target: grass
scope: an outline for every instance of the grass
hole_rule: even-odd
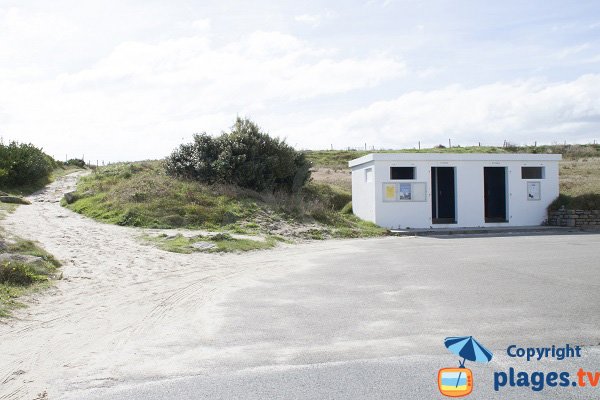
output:
[[[348,168],[348,161],[372,153],[394,153],[398,152],[411,153],[455,153],[459,154],[476,153],[524,153],[545,154],[549,153],[562,154],[565,159],[577,159],[593,157],[600,157],[600,145],[588,144],[590,145],[552,145],[530,146],[518,146],[510,145],[506,147],[484,146],[476,146],[444,148],[412,149],[386,150],[338,150],[306,151],[307,157],[313,164],[316,167],[336,169],[344,169]]]
[[[550,210],[557,210],[563,206],[567,209],[586,210],[596,210],[600,209],[600,157],[572,159],[562,161],[560,165],[560,195],[549,207]]]
[[[560,163],[560,190],[561,194],[568,195],[573,197],[591,193],[600,194],[600,157],[590,158],[587,157],[574,160],[565,160]]]
[[[548,210],[557,210],[563,207],[566,209],[575,210],[600,210],[600,194],[594,193],[585,194],[576,196],[561,194],[549,205]]]
[[[315,236],[310,229],[317,230],[322,237],[345,237],[372,236],[384,234],[385,230],[360,220],[352,215],[341,213],[341,209],[351,200],[350,193],[340,188],[318,182],[310,183],[300,194],[279,193],[261,193],[228,185],[206,185],[193,181],[175,178],[165,175],[161,161],[145,162],[116,164],[100,168],[94,173],[81,179],[75,194],[76,201],[71,204],[62,203],[74,211],[107,223],[150,228],[185,228],[239,234],[301,238],[311,238]],[[222,242],[217,246],[224,251],[239,249],[254,249],[258,244],[241,241]]]
[[[187,237],[180,234],[173,236],[164,234],[157,236],[145,236],[144,239],[148,242],[163,250],[173,252],[187,254],[198,252],[240,252],[273,248],[280,239],[273,237],[268,237],[264,240],[256,240],[244,238],[235,238],[228,234],[219,233],[215,235],[196,235],[191,237]],[[215,246],[208,248],[196,248],[192,245],[196,243],[204,243]]]
[[[97,172],[81,179],[76,194],[77,201],[69,207],[75,211],[107,223],[122,225],[157,228],[185,227],[192,228],[206,228],[220,226],[249,218],[259,210],[252,199],[242,193],[234,193],[227,188],[203,186],[195,182],[174,179],[166,176],[159,162],[143,162],[131,164],[119,164],[102,168]]]
[[[26,307],[26,305],[19,301],[20,297],[33,294],[51,286],[51,282],[40,282],[29,286],[23,286],[0,283],[0,318],[10,317],[13,310]]]
[[[24,255],[28,255],[38,257],[44,261],[49,264],[49,268],[56,268],[61,266],[60,262],[52,255],[40,247],[32,241],[19,238],[12,238],[14,239],[6,243],[6,249],[1,252],[8,253],[12,253]]]
[[[13,238],[7,239],[2,231],[0,231],[0,254],[5,253],[36,256],[41,258],[41,262],[29,263],[13,261],[0,263],[0,317],[7,317],[11,315],[11,310],[25,306],[19,301],[19,297],[37,292],[50,286],[53,279],[57,278],[60,262],[47,252],[39,247],[34,242],[17,238]]]

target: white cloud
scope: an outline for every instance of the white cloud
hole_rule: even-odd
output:
[[[313,145],[325,149],[331,143],[338,148],[362,146],[365,142],[370,146],[387,148],[414,147],[419,140],[425,145],[445,144],[450,137],[455,144],[472,145],[476,143],[501,145],[505,139],[517,143],[577,141],[586,142],[598,137],[598,129],[600,125],[600,75],[586,75],[570,82],[547,82],[535,80],[490,84],[472,88],[465,88],[459,85],[451,85],[439,90],[409,92],[389,101],[379,101],[341,116],[316,120],[302,128],[303,132],[327,132],[327,136]],[[298,133],[290,135],[293,142],[300,137]]]
[[[204,19],[199,19],[192,21],[191,26],[195,29],[202,31],[206,31],[210,29],[211,27],[211,21],[207,18],[202,18]]]
[[[395,3],[397,1],[393,0],[369,0],[364,4],[368,6],[373,6],[373,5],[382,7],[383,8]]]
[[[77,34],[79,30],[77,26],[67,19],[58,15],[40,12],[28,13],[16,7],[0,9],[0,58],[2,62],[1,73],[11,73],[14,77],[25,78],[38,77],[44,74],[43,68],[32,64],[55,56],[56,44],[65,41],[70,37]]]
[[[335,13],[329,10],[319,14],[303,14],[295,16],[294,19],[295,21],[309,25],[313,27],[319,26],[323,21],[327,20],[331,20],[337,17]]]
[[[52,79],[34,80],[22,83],[0,77],[0,135],[15,135],[45,146],[53,155],[76,149],[92,148],[100,159],[109,157],[124,158],[159,157],[165,155],[184,138],[202,129],[216,132],[229,126],[236,114],[264,113],[270,106],[343,93],[376,86],[383,82],[404,76],[406,68],[403,63],[392,57],[382,55],[360,58],[341,57],[332,49],[316,48],[293,36],[275,32],[256,32],[237,41],[217,46],[205,35],[177,38],[151,43],[132,41],[120,44],[108,55],[89,68],[73,73],[63,73]],[[125,137],[135,144],[135,148],[119,145]]]
[[[405,65],[393,58],[379,55],[363,59],[337,57],[334,52],[313,48],[292,36],[274,32],[255,32],[242,40],[222,47],[214,47],[206,37],[190,37],[164,41],[154,44],[131,42],[120,45],[107,57],[90,69],[74,74],[60,76],[58,80],[62,87],[72,91],[101,85],[103,90],[113,91],[137,89],[162,94],[162,90],[171,91],[194,89],[194,93],[189,100],[197,103],[204,109],[218,109],[222,107],[243,106],[256,102],[278,99],[286,101],[347,92],[356,89],[373,86],[390,79],[405,75]]]
[[[57,0],[51,3],[24,0],[0,7],[0,137],[33,142],[62,158],[61,153],[88,153],[93,158],[130,159],[163,156],[197,130],[215,133],[227,128],[237,114],[249,116],[273,134],[289,137],[289,142],[305,148],[359,146],[365,142],[380,147],[414,146],[418,139],[431,146],[453,137],[457,143],[501,143],[505,139],[517,142],[595,139],[600,123],[597,112],[598,84],[598,71],[598,40],[590,33],[597,25],[588,7],[573,5],[569,11],[582,17],[565,19],[556,7],[518,6],[476,7],[457,4],[447,8],[419,1],[390,2],[385,0],[351,2],[338,7],[322,4],[311,5],[256,3],[249,12],[245,2],[192,2],[185,7],[167,2],[120,1],[88,2]],[[527,19],[525,9],[536,8],[543,11],[535,20]],[[550,32],[554,24],[560,32]]]
[[[321,16],[317,14],[315,15],[307,14],[303,14],[295,17],[295,20],[298,22],[305,23],[312,26],[317,26],[320,24],[321,20]]]
[[[592,46],[588,43],[584,43],[582,44],[565,48],[558,52],[556,56],[560,59],[564,59],[572,56],[582,52],[590,48]]]

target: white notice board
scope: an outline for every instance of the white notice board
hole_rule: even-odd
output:
[[[383,183],[382,190],[383,188],[382,198],[384,202],[419,202],[426,201],[426,182],[405,182],[395,183],[387,182]]]

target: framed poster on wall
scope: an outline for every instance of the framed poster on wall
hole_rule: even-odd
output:
[[[412,184],[410,183],[400,183],[399,186],[399,200],[410,201],[412,198]]]
[[[396,185],[395,183],[384,183],[383,186],[383,201],[386,202],[392,202],[397,200],[397,196]]]
[[[541,183],[539,182],[527,182],[527,200],[533,201],[536,200],[540,200],[541,198]]]
[[[382,187],[383,190],[382,195],[383,202],[422,202],[427,200],[426,195],[426,183],[422,182],[403,182],[397,183],[385,182]]]

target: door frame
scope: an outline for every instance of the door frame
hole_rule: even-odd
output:
[[[457,224],[457,203],[458,199],[457,182],[457,170],[456,166],[442,165],[438,166],[431,166],[430,169],[431,186],[430,184],[431,194],[431,220],[432,224],[440,225],[441,224]],[[453,170],[453,208],[452,217],[439,218],[438,183],[438,168],[448,168]]]
[[[483,189],[484,217],[484,223],[509,223],[509,172],[507,166],[497,165],[489,165],[483,167]],[[487,189],[486,182],[486,174],[485,172],[486,168],[496,168],[504,170],[504,217],[488,217],[488,205],[486,189]]]

